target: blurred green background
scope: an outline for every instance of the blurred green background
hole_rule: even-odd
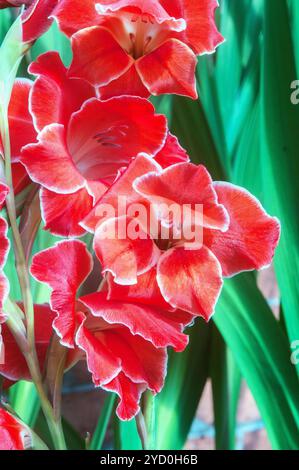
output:
[[[200,99],[195,102],[179,96],[157,98],[153,100],[158,110],[168,116],[170,126],[195,163],[204,163],[216,180],[227,180],[245,187],[259,198],[270,214],[278,217],[282,224],[282,238],[273,263],[281,297],[279,317],[275,317],[257,284],[257,276],[249,272],[226,281],[213,321],[207,324],[199,320],[190,330],[190,345],[183,354],[171,353],[165,388],[157,398],[146,397],[146,420],[149,431],[149,446],[154,449],[180,449],[184,447],[207,380],[211,379],[215,430],[215,448],[220,449],[234,449],[236,445],[236,418],[242,380],[246,381],[256,402],[273,449],[299,449],[299,354],[297,366],[291,362],[292,347],[299,338],[299,223],[297,204],[299,200],[299,107],[291,103],[291,83],[299,77],[299,0],[220,0],[220,8],[217,12],[217,22],[226,42],[219,47],[216,54],[199,58],[197,78]],[[26,422],[35,426],[47,440],[45,426],[39,412],[39,405],[32,385],[23,383],[13,387],[10,396],[13,405]],[[54,24],[48,33],[38,40],[20,68],[20,75],[26,75],[27,62],[42,52],[57,49],[67,65],[72,58],[68,40],[60,34]],[[114,446],[121,449],[140,449],[140,443],[135,422],[123,423],[113,418]],[[95,449],[101,448],[114,405],[114,395],[107,395],[91,445]],[[80,436],[65,422],[70,448],[82,448],[84,444]],[[3,38],[12,20],[11,13],[5,10],[0,13],[0,37]],[[41,231],[36,242],[36,251],[54,242],[49,235]],[[47,300],[48,292],[35,288],[36,301]],[[13,263],[12,259],[7,269],[8,275],[12,275]]]

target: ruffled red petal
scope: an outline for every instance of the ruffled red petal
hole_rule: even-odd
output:
[[[212,183],[212,180],[207,170],[203,165],[197,166],[190,163],[179,163],[169,167],[160,172],[152,172],[140,177],[136,179],[133,185],[134,189],[153,204],[170,206],[174,203],[186,208],[189,206],[191,211],[202,212],[202,221],[199,221],[199,225],[224,231],[227,230],[229,223],[229,216],[224,206],[218,202],[217,195]],[[199,205],[198,209],[195,205]]]
[[[59,0],[34,0],[31,4],[29,8],[24,12],[22,16],[23,34],[23,42],[32,42],[34,41],[48,30],[51,25],[53,20],[51,17],[51,15]]]
[[[116,12],[120,10],[136,12],[143,14],[149,15],[154,18],[157,23],[161,24],[167,22],[174,30],[179,31],[184,30],[186,26],[185,21],[181,18],[177,18],[170,16],[164,8],[159,0],[99,0],[97,3],[97,10],[99,14],[109,14],[109,12]]]
[[[65,195],[52,192],[45,189],[41,189],[40,196],[42,215],[45,225],[44,229],[49,231],[54,235],[66,237],[77,237],[82,235],[86,232],[79,224],[87,215],[91,210],[93,206],[93,198],[84,188],[74,193]]]
[[[95,385],[100,386],[109,390],[120,392],[120,383],[117,381],[113,383],[113,380],[120,379],[124,376],[126,377],[126,385],[124,393],[119,393],[120,397],[124,400],[118,410],[118,413],[121,419],[131,419],[139,409],[138,404],[142,391],[148,388],[155,393],[159,392],[163,385],[166,369],[167,354],[165,349],[158,349],[138,335],[134,336],[127,328],[121,326],[117,327],[114,325],[109,328],[107,323],[103,325],[103,321],[94,317],[81,315],[81,324],[77,332],[76,341],[79,346],[86,352],[88,368],[92,374]],[[129,387],[129,381],[141,387],[137,393],[136,387]],[[129,402],[130,406],[125,405]]]
[[[122,325],[127,327],[133,335],[138,335],[150,342],[157,348],[163,348],[171,346],[177,351],[183,351],[188,343],[188,337],[182,333],[182,325],[174,320],[171,319],[171,315],[164,315],[163,310],[142,303],[142,298],[139,303],[127,300],[115,300],[107,299],[105,293],[94,293],[79,299],[91,312],[93,316],[100,318],[111,325]]]
[[[163,296],[173,307],[189,312],[194,315],[202,316],[207,322],[212,315],[223,285],[221,268],[220,264],[211,251],[204,246],[199,250],[187,250],[183,248],[173,248],[162,255],[159,261],[157,271],[157,280]]]
[[[137,276],[146,272],[156,265],[160,255],[160,251],[150,237],[134,219],[124,216],[117,218],[109,219],[98,226],[95,232],[94,241],[94,249],[97,256],[101,263],[103,272],[110,272],[113,276],[115,282],[119,284],[130,285],[137,283]],[[134,237],[137,232],[138,236]]]
[[[118,78],[112,81],[107,85],[99,88],[99,92],[101,99],[106,99],[110,98],[114,96],[129,95],[142,97],[147,98],[151,95],[147,88],[143,84],[139,75],[136,70],[135,64],[133,64],[126,73],[125,73]]]
[[[136,416],[140,410],[139,402],[142,394],[146,389],[146,385],[132,382],[126,375],[121,372],[121,373],[109,383],[103,386],[104,389],[115,393],[119,396],[120,400],[116,409],[117,416],[124,421],[129,420]]]
[[[160,2],[170,15],[172,15],[177,18],[184,18],[187,26],[185,31],[184,31],[177,36],[191,47],[197,55],[198,54],[211,53],[215,51],[216,47],[224,41],[222,36],[217,29],[215,18],[215,10],[219,5],[217,0],[160,0]]]
[[[55,17],[61,30],[66,34],[70,36],[76,32],[87,27],[93,26],[97,24],[99,20],[99,16],[97,12],[95,7],[99,0],[60,0],[57,6],[53,11],[52,16]]]
[[[81,224],[88,231],[95,232],[96,226],[107,219],[104,209],[106,207],[112,208],[114,212],[109,217],[116,217],[120,215],[118,203],[121,197],[126,201],[127,207],[141,200],[140,195],[135,192],[132,187],[134,181],[138,177],[152,171],[157,171],[161,170],[160,166],[155,161],[155,160],[148,155],[144,154],[139,154],[136,158],[131,161],[127,168],[111,186],[103,196],[101,197],[96,205],[89,215],[88,215]]]
[[[3,208],[6,198],[9,192],[9,188],[6,184],[1,181],[0,182],[0,211]],[[0,265],[1,263],[1,255],[0,257]]]
[[[152,268],[150,271],[138,277],[138,282],[136,285],[126,286],[119,285],[114,282],[112,276],[108,275],[107,280],[108,288],[107,299],[127,303],[129,302],[146,305],[153,307],[163,312],[163,317],[165,321],[171,321],[169,322],[179,324],[183,327],[185,327],[193,321],[194,317],[192,314],[180,310],[176,310],[168,303],[166,301],[162,295],[157,282],[157,272],[156,268]]]
[[[204,231],[204,243],[215,255],[221,264],[222,270],[224,276],[232,276],[240,272],[245,271],[266,268],[271,262],[280,237],[280,224],[277,219],[268,215],[263,208],[257,199],[244,189],[228,183],[215,183],[214,186],[220,203],[224,205],[230,216],[230,224],[227,232],[223,233],[217,231],[211,230]]]
[[[169,132],[163,148],[156,154],[155,159],[162,168],[166,168],[174,164],[182,162],[189,162],[189,157],[186,151],[180,144],[176,136],[173,135]]]
[[[138,277],[138,284],[128,286],[116,284],[113,280],[113,276],[109,275],[107,276],[108,286],[108,292],[107,299],[126,302],[141,303],[162,310],[174,310],[165,300],[160,291],[156,278],[156,268],[152,268],[152,269],[143,274]]]
[[[191,97],[193,99],[197,99],[196,83],[195,78],[195,70],[197,62],[196,57],[192,50],[184,43],[176,39],[168,39],[159,47],[150,53],[142,57],[136,61],[136,68],[140,76],[143,83],[152,95],[157,95],[169,93]]]
[[[0,450],[9,451],[15,450],[19,451],[29,449],[32,445],[32,437],[30,432],[28,428],[12,415],[3,409],[0,409]]]
[[[57,316],[53,322],[53,326],[58,335],[61,339],[61,343],[68,347],[75,347],[74,338],[76,330],[76,297],[77,291],[92,270],[93,262],[91,256],[87,250],[85,244],[80,241],[74,240],[58,242],[54,247],[47,249],[37,254],[33,257],[31,268],[31,273],[35,279],[48,285],[52,290],[50,303],[52,310],[56,312]]]
[[[122,75],[127,72],[133,63],[133,58],[125,52],[109,31],[101,27],[94,26],[81,30],[72,36],[72,40],[73,60],[69,72],[69,76],[83,78],[95,86],[105,86]]]
[[[53,123],[67,125],[70,117],[73,112],[78,111],[85,101],[95,96],[95,91],[93,87],[86,82],[80,79],[70,79],[67,75],[67,70],[57,52],[51,51],[44,54],[40,55],[36,61],[30,64],[29,71],[32,75],[37,75],[37,79],[34,83],[30,100],[30,109],[33,116],[36,129],[40,131],[46,126]]]
[[[18,161],[20,156],[22,147],[25,145],[36,141],[36,136],[37,134],[34,128],[32,118],[29,109],[29,95],[32,88],[33,82],[30,80],[22,78],[18,78],[15,82],[12,91],[8,112],[12,159],[14,162]]]
[[[64,126],[59,124],[51,124],[43,129],[38,135],[38,143],[25,146],[22,151],[21,161],[26,168],[32,180],[50,190],[62,194],[70,194],[84,187],[85,183],[84,177],[80,174],[75,165],[67,147],[65,131]]]

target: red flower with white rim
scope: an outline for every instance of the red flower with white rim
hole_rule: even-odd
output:
[[[19,420],[5,410],[0,408],[0,450],[26,450],[32,448],[32,436],[30,431],[28,427],[26,426]]]
[[[258,201],[249,193],[243,189],[227,183],[213,183],[209,174],[204,167],[188,163],[175,164],[163,170],[143,156],[139,156],[115,184],[106,193],[83,223],[86,228],[95,232],[94,249],[101,262],[104,272],[111,272],[117,284],[136,284],[140,275],[157,266],[157,281],[164,299],[172,306],[203,317],[208,321],[213,313],[223,283],[222,278],[244,271],[264,268],[271,263],[280,235],[280,225],[277,219],[269,216]],[[126,225],[132,223],[126,216],[117,212],[117,196],[120,194],[127,197],[128,206],[139,203],[158,219],[160,226],[158,233],[152,233],[150,224],[146,237],[131,238],[107,237],[107,233],[114,233],[111,228],[125,220]],[[184,214],[184,205],[193,215],[192,221],[196,220],[195,215],[197,204],[201,208],[202,216],[197,223],[202,236],[199,243],[192,243],[184,237],[184,224],[190,225],[190,219],[183,219],[179,238],[175,226],[170,230],[168,239],[161,238],[162,227],[169,226],[173,222],[165,208],[170,208],[174,203],[183,210],[179,213]],[[115,209],[115,217],[110,219],[102,215],[101,204],[111,204]],[[144,231],[145,223],[140,221],[142,228],[140,232]],[[146,165],[152,165],[152,169],[147,172]],[[163,211],[159,211],[161,204],[165,205]],[[136,214],[138,222],[141,214]]]
[[[46,226],[53,234],[65,236],[79,236],[85,232],[78,224],[88,213],[96,201],[113,181],[121,169],[129,164],[131,159],[140,152],[146,152],[154,156],[163,148],[167,135],[167,125],[165,116],[156,114],[152,105],[144,98],[125,96],[102,101],[96,98],[94,88],[83,80],[69,78],[58,54],[53,51],[40,56],[30,67],[30,72],[38,76],[31,93],[30,108],[38,134],[38,142],[25,146],[22,151],[21,161],[25,166],[32,180],[42,186],[41,197],[42,213]]]
[[[195,79],[196,55],[213,52],[223,39],[216,26],[214,18],[214,12],[219,3],[215,0],[90,0],[83,3],[78,0],[61,0],[53,14],[58,21],[60,27],[66,34],[71,35],[74,58],[70,70],[70,75],[84,78],[94,85],[99,86],[102,98],[125,94],[144,96],[172,93],[189,96],[193,99],[197,98]]]
[[[130,419],[138,412],[141,393],[148,388],[155,393],[161,391],[166,371],[166,347],[171,346],[178,351],[182,351],[188,343],[188,338],[183,333],[183,328],[192,321],[192,316],[183,312],[172,312],[162,297],[157,286],[155,273],[148,272],[137,287],[129,289],[115,285],[110,278],[108,292],[97,292],[78,298],[77,292],[93,268],[91,256],[82,242],[73,240],[59,242],[54,246],[34,256],[30,273],[39,281],[45,283],[52,288],[51,301],[51,309],[57,313],[53,325],[63,344],[71,348],[78,347],[86,353],[86,360],[95,385],[118,393],[121,399],[118,409],[118,414],[121,419]]]

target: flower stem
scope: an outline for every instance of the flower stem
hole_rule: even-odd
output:
[[[23,299],[26,318],[28,343],[32,353],[36,355],[35,348],[34,321],[34,307],[31,293],[29,277],[22,242],[17,223],[14,192],[12,177],[11,157],[9,128],[8,123],[7,113],[2,113],[6,116],[3,116],[4,122],[3,142],[5,158],[5,172],[6,182],[9,187],[9,193],[6,199],[6,205],[12,231],[14,243],[14,248],[16,263],[16,267]]]
[[[54,446],[56,450],[66,450],[66,444],[62,428],[61,419],[61,415],[56,416],[45,392],[40,374],[35,362],[30,354],[25,356],[31,375],[32,379],[35,384],[38,393],[41,401],[41,405],[50,431]]]
[[[21,290],[24,307],[26,322],[27,341],[28,347],[24,350],[23,345],[18,343],[22,351],[27,362],[32,379],[35,385],[41,401],[41,405],[54,443],[55,449],[60,450],[66,449],[66,446],[61,424],[61,418],[55,416],[53,409],[42,384],[42,378],[36,352],[35,344],[34,321],[34,305],[30,285],[29,273],[23,246],[17,222],[12,174],[11,159],[11,150],[8,117],[7,110],[2,110],[3,125],[2,134],[2,138],[4,150],[6,182],[10,190],[6,200],[7,213],[9,218],[13,236],[15,258],[16,262],[16,268]]]
[[[143,450],[147,450],[147,443],[148,439],[146,426],[144,417],[142,411],[140,410],[136,417],[136,422],[138,434],[140,438]]]

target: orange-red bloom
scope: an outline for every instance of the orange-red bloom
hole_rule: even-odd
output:
[[[22,149],[21,161],[26,168],[32,180],[42,185],[41,199],[42,215],[47,227],[52,233],[64,236],[79,236],[85,232],[78,224],[88,213],[96,201],[113,181],[121,169],[127,166],[131,159],[140,152],[146,152],[154,156],[161,151],[168,136],[166,118],[155,113],[154,107],[145,98],[126,96],[113,98],[103,101],[96,98],[94,88],[82,79],[68,78],[66,69],[57,53],[51,51],[41,56],[30,67],[30,72],[38,76],[33,86],[30,98],[30,109],[38,136],[38,143],[29,144]],[[174,140],[171,145],[171,149],[179,147]]]
[[[94,293],[78,298],[78,290],[93,268],[93,262],[83,242],[71,240],[62,242],[34,256],[30,272],[39,281],[51,286],[51,308],[57,313],[53,325],[63,344],[71,348],[80,348],[86,355],[86,361],[95,385],[117,393],[121,400],[117,410],[120,419],[130,419],[139,411],[139,402],[142,392],[148,388],[156,394],[161,390],[166,372],[167,347],[171,346],[178,351],[182,351],[188,343],[188,338],[183,333],[183,328],[192,321],[192,316],[181,312],[176,312],[163,300],[156,282],[154,272],[147,273],[135,289],[119,288],[110,278],[108,291]]]
[[[139,155],[128,168],[104,195],[83,223],[86,228],[95,232],[94,249],[101,262],[104,272],[111,272],[115,282],[122,285],[132,285],[138,283],[139,276],[157,266],[157,280],[162,296],[174,308],[181,309],[209,320],[213,312],[222,287],[222,277],[232,276],[242,271],[262,269],[271,263],[280,235],[280,226],[278,220],[268,215],[257,200],[249,193],[243,189],[227,183],[213,183],[209,174],[203,166],[197,166],[190,163],[178,163],[163,170],[144,155]],[[139,203],[157,219],[159,229],[155,233],[137,213],[136,218],[140,226],[138,238],[130,238],[126,230],[126,237],[119,238],[119,224],[132,225],[131,217],[117,212],[117,195],[127,196],[127,212],[130,206]],[[173,204],[182,209],[179,214],[184,214],[184,205],[188,208],[191,219],[181,217],[178,224],[169,217]],[[200,230],[201,239],[188,240],[184,236],[184,227],[189,224]],[[109,218],[101,212],[101,204],[109,204],[115,208],[114,218]],[[162,227],[170,227],[167,240],[161,238]],[[201,217],[198,222],[194,222],[198,205],[201,210]],[[109,237],[106,233],[113,233],[116,226],[115,236]]]
[[[92,0],[82,2],[78,0],[62,0],[54,11],[54,15],[57,19],[61,29],[67,34],[72,35],[72,44],[74,56],[70,71],[70,76],[80,77],[99,87],[102,99],[121,94],[130,94],[144,96],[172,93],[189,96],[195,99],[197,95],[195,81],[196,55],[213,52],[223,39],[215,24],[214,11],[218,4],[216,0]]]

